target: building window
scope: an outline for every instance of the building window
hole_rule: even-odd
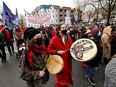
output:
[[[54,13],[54,10],[52,10],[52,13]]]
[[[58,19],[56,19],[56,23],[58,23]]]
[[[67,10],[66,12],[66,16],[69,17],[70,17],[70,11]]]

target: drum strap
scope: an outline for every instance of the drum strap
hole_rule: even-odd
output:
[[[109,39],[111,39],[111,36],[109,34],[105,33],[105,34],[109,36]]]

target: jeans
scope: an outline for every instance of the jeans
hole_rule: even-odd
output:
[[[88,77],[88,78],[93,80],[96,69],[96,67],[87,66],[85,73]]]
[[[14,46],[12,41],[10,41],[6,43],[9,53],[12,54],[10,53],[14,52]],[[11,51],[12,48],[12,52]]]

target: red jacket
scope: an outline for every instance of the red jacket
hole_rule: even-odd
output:
[[[0,27],[0,31],[4,30],[4,29],[1,25]]]
[[[56,75],[56,83],[67,84],[73,84],[72,75],[72,61],[71,60],[72,58],[70,54],[70,51],[69,50],[67,51],[61,56],[64,62],[64,67],[62,71]],[[70,39],[69,35],[65,45],[64,44],[60,36],[56,36],[54,37],[53,37],[48,47],[48,49],[47,49],[49,54],[56,54],[56,51],[60,51],[60,50],[64,51],[68,49],[70,49],[71,46],[73,42],[71,38]]]
[[[26,29],[27,28],[21,28],[21,31],[24,33]]]

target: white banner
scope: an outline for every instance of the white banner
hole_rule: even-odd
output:
[[[27,27],[33,27],[38,28],[42,25],[45,27],[47,27],[51,24],[53,23],[53,18],[52,11],[47,12],[43,15],[39,16],[40,15],[35,15],[37,16],[27,13],[25,10],[26,23]]]
[[[71,26],[71,21],[70,17],[65,17],[65,24],[69,24],[67,25]]]

